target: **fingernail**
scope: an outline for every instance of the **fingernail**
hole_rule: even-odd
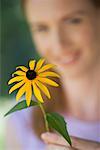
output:
[[[49,133],[45,132],[47,133],[43,133],[41,134],[41,138],[45,143],[46,144],[50,143],[48,142],[48,138],[50,133]]]
[[[41,134],[41,138],[43,138],[43,139],[51,135],[50,134],[49,132],[46,132]]]

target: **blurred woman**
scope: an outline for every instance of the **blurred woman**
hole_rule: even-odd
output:
[[[46,101],[45,108],[48,111],[55,111],[60,113],[64,116],[67,123],[69,133],[72,137],[71,136],[72,141],[73,149],[86,150],[84,149],[93,150],[100,149],[100,109],[99,111],[100,105],[100,44],[100,1],[96,0],[23,0],[22,5],[29,25],[32,36],[32,38],[37,50],[41,57],[45,57],[49,62],[57,65],[56,71],[61,75],[60,84],[60,88],[55,90],[51,89],[52,102]],[[43,120],[42,116],[41,111],[36,108],[36,110],[31,109],[16,113],[17,114],[13,115],[9,122],[9,131],[10,133],[11,124],[14,124],[16,139],[17,142],[20,143],[19,149],[24,150],[42,150],[47,144],[47,149],[64,150],[70,149],[69,145],[65,141],[64,139],[56,134],[51,133],[47,133],[41,134],[46,131],[44,129],[44,125],[42,125]],[[38,138],[42,134],[43,142]],[[10,143],[11,139],[10,140],[8,143]]]

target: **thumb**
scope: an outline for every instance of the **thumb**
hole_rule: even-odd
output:
[[[50,144],[50,143],[53,144],[65,146],[68,146],[66,147],[70,146],[68,142],[61,136],[58,135],[54,133],[46,132],[47,133],[43,133],[41,136],[42,139],[45,143]]]

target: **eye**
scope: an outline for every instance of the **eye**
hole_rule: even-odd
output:
[[[39,26],[35,28],[34,31],[39,32],[45,32],[43,33],[48,32],[49,28],[48,30],[48,27],[44,26]]]
[[[65,19],[64,21],[64,25],[65,24],[77,25],[80,24],[83,20],[83,19],[79,17],[76,17],[74,18]]]
[[[68,22],[72,24],[79,24],[83,21],[82,20],[81,18],[72,18],[74,19],[70,19]]]

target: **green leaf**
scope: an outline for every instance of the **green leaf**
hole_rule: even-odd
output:
[[[30,106],[28,107],[26,103],[26,100],[24,100],[22,101],[17,104],[10,110],[4,115],[4,117],[14,112],[27,108],[31,107],[32,106],[36,106],[40,105],[36,102],[32,100],[31,101]]]
[[[49,126],[54,129],[59,133],[66,139],[64,140],[68,140],[66,141],[71,145],[72,145],[70,137],[68,133],[66,124],[67,124],[62,116],[57,113],[47,113],[46,116]]]

